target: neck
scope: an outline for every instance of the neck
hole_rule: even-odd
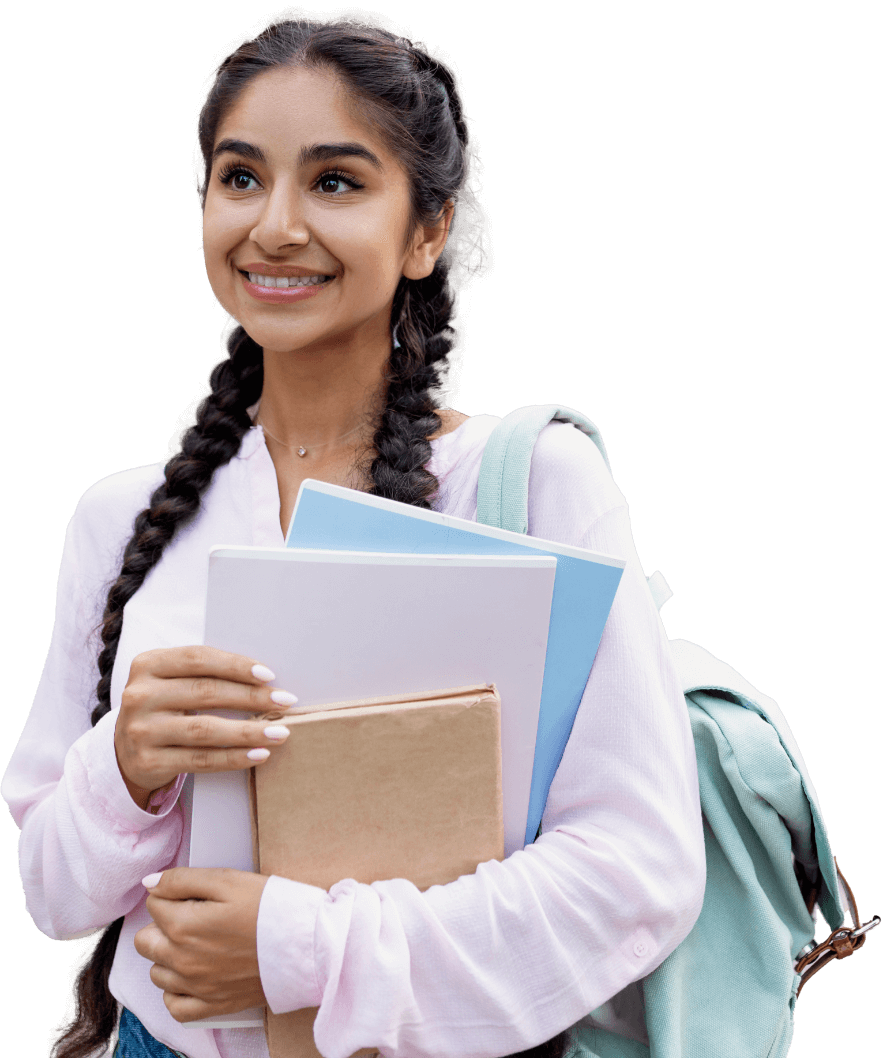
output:
[[[390,351],[390,341],[369,341],[355,339],[335,345],[327,345],[319,350],[301,350],[283,353],[264,350],[264,382],[260,405],[259,419],[276,438],[288,445],[323,445],[332,449],[334,441],[364,422],[367,432],[382,407],[385,390],[384,374]],[[361,431],[356,431],[340,443],[351,444],[362,440]]]

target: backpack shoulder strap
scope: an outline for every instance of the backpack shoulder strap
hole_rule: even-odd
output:
[[[609,461],[600,432],[589,419],[576,410],[564,406],[542,405],[522,407],[505,416],[491,434],[483,453],[477,492],[477,522],[519,533],[526,533],[528,528],[528,484],[533,449],[542,429],[553,420],[573,424],[594,442],[609,468]],[[646,581],[658,610],[673,595],[662,573],[655,571]]]
[[[506,416],[494,430],[487,442],[482,459],[477,493],[477,520],[484,524],[521,533],[527,532],[528,484],[533,448],[542,429],[552,421],[571,423],[588,436],[596,445],[608,466],[609,462],[601,436],[595,425],[581,413],[573,409],[551,405],[521,407]]]

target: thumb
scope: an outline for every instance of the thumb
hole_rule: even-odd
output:
[[[146,876],[141,882],[149,891],[150,895],[169,900],[203,899],[220,901],[230,892],[228,873],[237,873],[228,868],[201,868],[175,867]]]

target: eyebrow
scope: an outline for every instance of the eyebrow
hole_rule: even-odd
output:
[[[384,170],[380,159],[366,147],[356,142],[340,142],[342,143],[315,144],[302,148],[299,155],[299,165],[302,167],[319,162],[329,161],[335,158],[348,157],[362,158],[380,171]],[[268,159],[261,148],[248,142],[232,138],[220,140],[212,152],[212,161],[225,153],[233,153],[265,165]]]

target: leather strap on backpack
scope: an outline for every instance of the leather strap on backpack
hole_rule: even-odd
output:
[[[832,960],[845,958],[864,945],[867,932],[880,924],[880,916],[876,915],[866,923],[860,925],[860,918],[853,892],[834,858],[841,890],[847,904],[854,926],[850,929],[841,927],[831,933],[827,939],[813,947],[798,960],[794,971],[802,977],[797,992],[797,997],[807,981]]]

